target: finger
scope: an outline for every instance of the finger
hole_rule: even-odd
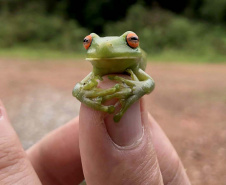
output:
[[[21,145],[16,133],[10,124],[7,115],[5,108],[4,108],[2,103],[0,100],[0,184],[4,184],[8,185],[15,184],[21,185],[19,184],[27,184],[31,183],[36,185],[41,184],[41,183],[30,162],[26,154]]]
[[[42,183],[42,184],[67,185],[74,184],[78,184],[84,179],[82,169],[80,154],[79,150],[78,131],[78,118],[75,118],[70,122],[54,131],[48,135],[35,145],[27,151],[30,160]]]
[[[191,183],[190,182],[183,166],[174,148],[162,130],[157,123],[149,113],[148,117],[150,125],[151,125],[152,139],[156,152],[160,168],[163,178],[164,184],[171,185],[169,184],[176,185],[188,185]]]
[[[130,107],[122,118],[118,124],[113,121],[113,115],[109,115],[92,109],[83,105],[81,106],[80,115],[79,141],[83,168],[84,173],[87,184],[92,185],[108,184],[109,185],[121,184],[125,185],[158,184],[163,184],[161,175],[157,159],[150,134],[150,125],[147,118],[141,110],[139,100]],[[100,86],[104,88],[115,85],[106,78]]]

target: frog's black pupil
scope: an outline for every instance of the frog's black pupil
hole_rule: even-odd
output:
[[[129,39],[136,41],[138,40],[138,37],[132,37]]]
[[[84,42],[88,42],[89,40],[85,38],[83,41]]]

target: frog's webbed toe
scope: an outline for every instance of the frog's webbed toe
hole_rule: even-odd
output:
[[[141,97],[136,95],[132,95],[126,99],[124,99],[120,101],[121,103],[121,108],[119,112],[115,115],[113,119],[114,119],[115,122],[121,121],[120,120],[129,107],[136,101]]]
[[[116,92],[112,94],[107,95],[102,98],[103,103],[104,102],[111,99],[115,98],[120,100],[125,99],[132,95],[132,91],[131,88],[127,88],[126,87],[122,88]]]
[[[122,77],[116,76],[110,76],[112,75],[108,76],[108,77],[110,80],[114,80],[121,83],[125,84],[129,86],[134,86],[134,82],[136,81],[132,80],[126,79]]]
[[[110,95],[118,91],[120,87],[119,84],[116,84],[114,87],[106,89],[97,88],[93,88],[93,89],[88,91],[84,90],[84,94],[87,98],[91,98],[102,97]]]
[[[88,106],[97,110],[109,113],[113,113],[115,111],[115,107],[112,105],[106,106],[101,104],[101,101],[97,101],[94,99],[87,98],[83,98],[83,101],[82,102]]]

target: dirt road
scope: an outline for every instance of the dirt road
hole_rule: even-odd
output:
[[[226,65],[222,64],[182,64],[148,63],[147,72],[156,80],[156,89],[151,95],[145,96],[147,102],[147,108],[163,128],[175,147],[182,160],[193,185],[223,185],[226,181],[226,84]],[[24,148],[27,148],[38,140],[51,130],[63,124],[78,114],[79,110],[79,102],[72,97],[71,91],[75,83],[79,81],[85,77],[91,69],[91,65],[84,61],[31,61],[0,59],[0,97],[6,106],[13,125],[22,141]]]

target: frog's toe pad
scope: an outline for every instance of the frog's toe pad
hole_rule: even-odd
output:
[[[123,115],[122,113],[120,113],[116,114],[113,118],[115,123],[116,122],[119,122]]]
[[[77,97],[81,90],[82,86],[80,83],[77,83],[74,88],[72,92],[73,96],[76,97]]]

